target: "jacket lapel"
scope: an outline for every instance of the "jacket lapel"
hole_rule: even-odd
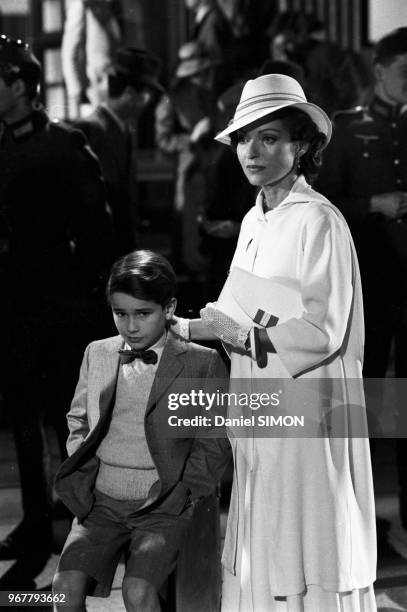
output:
[[[106,353],[103,358],[101,365],[100,371],[103,382],[103,386],[101,388],[99,400],[99,407],[100,419],[103,419],[106,414],[110,409],[115,395],[120,365],[118,350],[123,347],[123,340],[119,337],[116,343],[113,344]]]
[[[174,379],[178,377],[184,368],[184,361],[180,356],[186,352],[185,342],[179,340],[169,331],[167,340],[156,374],[153,386],[148,401],[146,415],[148,415],[168,388]]]

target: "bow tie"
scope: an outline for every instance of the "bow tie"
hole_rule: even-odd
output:
[[[157,353],[153,350],[144,350],[138,351],[133,349],[129,350],[121,349],[117,352],[119,352],[120,364],[127,364],[132,362],[136,359],[141,359],[144,363],[149,364],[156,364],[158,359]]]

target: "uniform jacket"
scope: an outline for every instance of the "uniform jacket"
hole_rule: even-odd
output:
[[[118,256],[125,253],[134,248],[134,239],[132,230],[131,207],[135,205],[131,179],[134,168],[132,164],[132,142],[130,133],[127,126],[120,124],[106,106],[100,105],[89,116],[76,122],[76,126],[85,133],[91,148],[98,158],[106,185],[108,202],[112,212],[115,246],[115,254]]]
[[[139,511],[146,511],[153,504],[162,503],[165,497],[166,508],[180,513],[190,497],[194,499],[213,493],[229,458],[229,444],[225,438],[202,439],[198,437],[199,428],[191,428],[191,438],[166,438],[166,420],[170,414],[167,399],[169,393],[186,393],[199,385],[214,391],[221,385],[227,385],[228,376],[226,368],[216,351],[176,339],[171,333],[167,340],[158,368],[145,415],[145,432],[150,451],[160,478],[152,487],[145,503]],[[70,432],[67,445],[69,457],[62,465],[56,476],[56,490],[64,503],[80,521],[89,513],[93,503],[93,487],[97,473],[99,460],[95,452],[109,425],[109,418],[114,406],[115,389],[120,365],[118,351],[123,345],[123,339],[119,336],[90,343],[86,350],[81,368],[79,381],[68,417]],[[188,406],[176,412],[181,416],[188,416]]]
[[[315,187],[328,198],[341,210],[348,222],[353,234],[361,263],[362,273],[369,275],[369,283],[379,283],[383,291],[394,291],[399,284],[401,260],[396,247],[399,233],[403,242],[407,242],[407,223],[387,219],[380,213],[369,213],[370,199],[372,195],[396,191],[407,192],[407,112],[401,114],[400,109],[392,107],[376,97],[372,101],[368,107],[339,113],[334,118],[334,135],[324,154],[323,164]]]
[[[23,120],[5,127],[0,142],[0,241],[2,254],[0,268],[10,270],[10,278],[15,278],[19,282],[23,274],[26,283],[33,282],[32,290],[39,293],[52,292],[54,285],[66,287],[73,283],[77,287],[79,279],[88,285],[92,285],[110,258],[110,219],[106,207],[106,194],[98,162],[90,150],[84,137],[79,131],[58,122],[52,122],[44,111],[37,110]],[[46,287],[40,286],[43,279]]]

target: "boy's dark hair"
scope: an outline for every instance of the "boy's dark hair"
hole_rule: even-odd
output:
[[[407,53],[407,27],[401,27],[395,30],[394,30],[379,40],[374,48],[373,55],[373,63],[376,64],[388,65],[393,61],[396,56]]]
[[[326,140],[325,135],[321,133],[316,125],[306,113],[296,108],[286,107],[271,114],[264,117],[264,124],[270,121],[279,120],[283,121],[289,133],[291,140],[309,144],[308,150],[299,158],[299,171],[304,174],[307,181],[311,183],[317,176],[322,163],[321,149]],[[230,133],[232,147],[235,151],[238,143],[238,131]]]
[[[138,299],[152,301],[164,307],[176,293],[176,278],[175,273],[170,263],[164,256],[149,250],[135,250],[120,258],[113,264],[107,284],[106,295],[108,302],[113,293],[118,292],[124,293]]]

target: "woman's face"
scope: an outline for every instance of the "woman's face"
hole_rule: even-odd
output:
[[[252,185],[262,187],[279,180],[289,173],[290,169],[294,169],[296,150],[299,144],[292,141],[288,130],[280,119],[261,123],[257,121],[238,132],[237,156],[247,178]]]

